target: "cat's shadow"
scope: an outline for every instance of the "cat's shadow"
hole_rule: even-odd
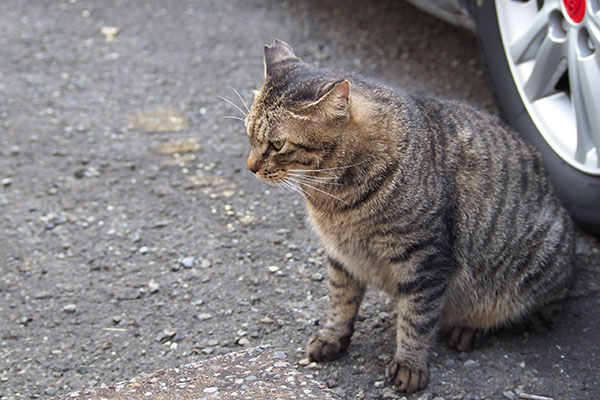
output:
[[[479,379],[491,379],[491,376],[502,376],[508,380],[520,379],[521,374],[539,374],[543,376],[551,376],[557,367],[555,360],[561,360],[564,365],[574,365],[585,352],[580,343],[594,340],[584,333],[589,329],[589,318],[578,311],[582,309],[581,303],[590,303],[590,297],[567,300],[564,307],[555,317],[556,319],[546,332],[537,332],[526,323],[500,328],[485,335],[475,346],[471,352],[459,352],[448,345],[446,333],[440,333],[431,355],[431,366],[432,380],[427,390],[433,393],[443,393],[445,382],[455,380],[464,384],[465,379],[475,382]],[[354,385],[355,381],[335,371],[349,369],[355,375],[361,372],[366,374],[372,385],[385,380],[385,371],[393,355],[395,343],[395,317],[390,300],[385,299],[385,295],[368,293],[357,321],[356,330],[349,348],[340,359],[330,363],[323,364],[328,385],[346,387]],[[596,318],[596,329],[600,324],[600,319]],[[473,369],[472,364],[478,367]]]

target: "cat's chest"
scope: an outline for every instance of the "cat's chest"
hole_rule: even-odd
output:
[[[352,216],[331,216],[313,211],[309,207],[309,218],[328,250],[335,250],[335,253],[342,253],[351,254],[357,257],[362,258],[369,257],[370,249],[367,241],[369,228],[365,225],[362,230],[358,230],[358,224]]]
[[[373,285],[385,291],[392,290],[389,279],[389,263],[385,262],[380,256],[378,241],[377,237],[373,235],[371,227],[364,223],[360,224],[350,216],[343,218],[328,218],[309,211],[309,216],[313,226],[319,235],[328,254],[342,264],[347,271],[357,279],[365,284]]]

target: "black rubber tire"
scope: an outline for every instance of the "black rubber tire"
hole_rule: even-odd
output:
[[[557,192],[576,223],[590,233],[600,236],[600,177],[587,174],[572,167],[558,156],[541,135],[526,110],[510,71],[500,35],[495,4],[494,0],[474,1],[471,10],[476,22],[478,39],[481,52],[494,93],[504,119],[518,131],[524,138],[535,146],[542,155],[547,169],[550,173]]]

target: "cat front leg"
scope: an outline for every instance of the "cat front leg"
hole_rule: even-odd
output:
[[[394,357],[387,370],[386,374],[389,380],[402,392],[410,393],[424,389],[427,385],[429,380],[428,361],[430,349],[435,341],[439,319],[443,306],[443,295],[446,285],[445,279],[434,276],[425,275],[398,284],[398,300],[396,308],[397,314],[397,347]]]
[[[354,330],[354,324],[365,290],[364,286],[360,284],[351,276],[339,262],[330,258],[328,267],[330,310],[325,325],[310,337],[307,347],[307,354],[310,361],[329,361],[339,358],[347,348]]]

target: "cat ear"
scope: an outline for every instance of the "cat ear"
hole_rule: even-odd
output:
[[[311,114],[332,119],[347,119],[350,114],[349,100],[350,90],[350,83],[348,80],[344,80],[335,84],[330,90],[323,95],[316,101],[310,104],[306,107],[306,111]]]
[[[280,40],[276,40],[272,46],[265,45],[264,50],[264,63],[265,79],[269,74],[269,72],[274,65],[288,59],[296,59],[298,58],[294,53],[292,48],[286,43]]]

